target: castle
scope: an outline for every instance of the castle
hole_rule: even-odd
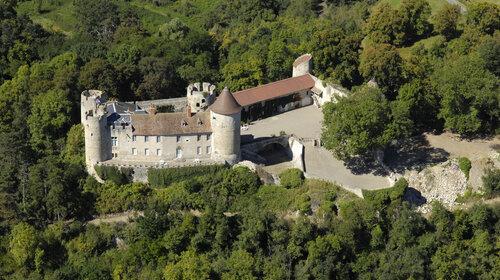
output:
[[[128,102],[107,101],[104,93],[97,90],[84,90],[81,96],[81,121],[85,130],[85,147],[87,168],[90,174],[95,174],[94,165],[99,164],[121,166],[148,166],[157,167],[176,166],[197,163],[226,163],[231,165],[240,161],[240,131],[241,119],[250,120],[264,117],[315,103],[318,107],[333,99],[335,95],[345,95],[345,91],[341,88],[325,83],[311,74],[312,66],[312,55],[306,54],[296,59],[293,65],[293,74],[290,78],[238,92],[232,94],[226,86],[217,97],[216,87],[208,83],[196,83],[188,86],[186,99],[181,101],[185,108],[172,113],[158,113],[153,105],[162,101],[150,101],[149,109],[145,106]]]

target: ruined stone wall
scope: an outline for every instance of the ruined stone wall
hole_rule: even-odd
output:
[[[185,112],[187,107],[188,102],[187,97],[179,97],[181,98],[160,99],[156,100],[140,101],[130,101],[125,103],[137,104],[135,105],[137,105],[149,113],[149,112],[151,105],[156,108],[164,106],[168,106],[170,105],[174,107],[174,111],[177,112]]]

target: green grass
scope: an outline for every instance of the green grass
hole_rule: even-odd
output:
[[[54,32],[58,31],[70,36],[74,33],[77,27],[77,21],[74,12],[73,0],[60,0],[60,6],[52,5],[42,5],[41,12],[37,12],[34,7],[33,1],[20,2],[17,7],[17,11],[28,15],[34,22],[40,24],[46,30]],[[180,5],[181,2],[177,2],[169,6],[163,6],[159,7],[153,4],[138,0],[128,1],[121,0],[115,2],[121,11],[128,7],[133,7],[137,13],[144,27],[149,33],[154,34],[158,32],[160,26],[168,22],[173,18],[178,18],[191,29],[201,31],[202,28],[195,19],[182,15],[174,10],[174,5]],[[195,0],[191,2],[198,10],[202,11],[210,9],[218,0]]]
[[[285,212],[292,209],[297,196],[304,193],[310,196],[311,201],[322,201],[328,190],[336,190],[337,196],[335,203],[337,204],[359,198],[356,195],[341,188],[337,185],[326,181],[315,179],[307,179],[302,186],[295,189],[287,189],[281,186],[261,186],[255,196],[259,198],[267,209],[271,211],[281,212]]]
[[[440,40],[444,36],[440,35],[436,35],[428,38],[423,39],[416,42],[411,46],[407,47],[399,48],[398,50],[401,57],[406,58],[410,56],[411,54],[412,49],[416,46],[420,44],[423,44],[425,48],[429,48],[431,46],[436,42]]]
[[[431,7],[432,14],[435,14],[443,5],[447,3],[447,1],[445,0],[428,0]],[[383,0],[380,2],[384,2],[390,4],[392,8],[398,8],[401,2],[401,0]],[[497,1],[499,0],[494,0]]]
[[[76,28],[77,22],[76,18],[74,16],[74,7],[72,4],[73,0],[60,0],[61,5],[57,6],[49,7],[46,5],[42,5],[42,11],[43,12],[39,13],[34,9],[32,1],[22,2],[19,3],[17,9],[18,13],[26,14],[36,23],[40,24],[45,30],[57,32],[61,32],[69,36],[71,36]]]

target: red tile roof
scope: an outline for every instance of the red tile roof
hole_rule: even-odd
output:
[[[307,89],[311,89],[316,84],[312,77],[308,74],[300,76],[289,78],[253,88],[237,92],[233,94],[234,97],[238,103],[242,106],[246,106],[257,103],[259,102],[276,98]]]
[[[296,59],[293,64],[293,67],[295,67],[303,63],[304,62],[308,61],[312,59],[312,55],[310,54],[305,54],[301,56]]]

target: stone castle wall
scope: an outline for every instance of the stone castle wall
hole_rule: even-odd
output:
[[[125,103],[135,104],[143,109],[148,112],[150,111],[151,105],[156,108],[170,105],[174,107],[174,111],[177,112],[185,112],[187,107],[188,103],[187,97],[179,97],[181,98],[160,99],[156,100],[142,101],[130,101]]]

